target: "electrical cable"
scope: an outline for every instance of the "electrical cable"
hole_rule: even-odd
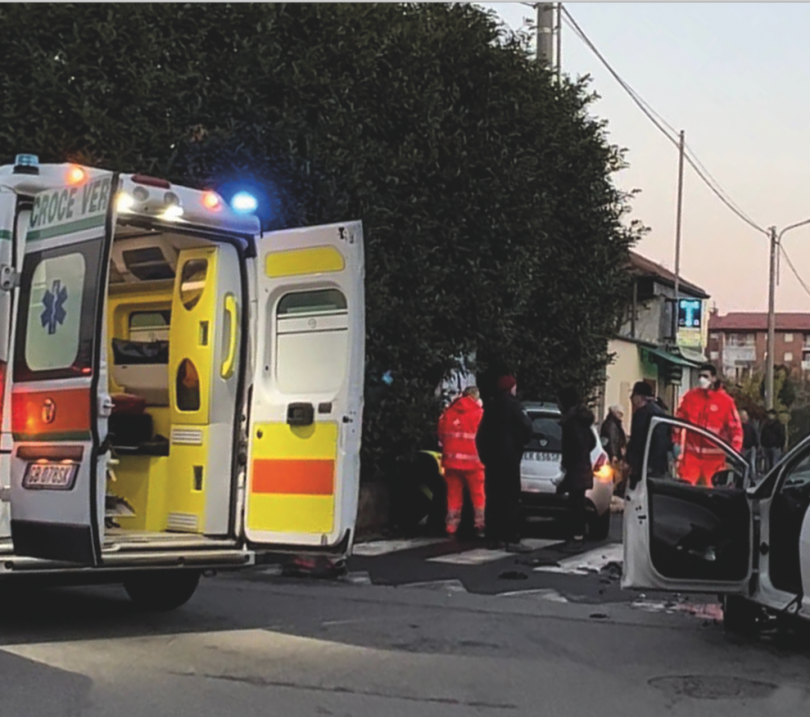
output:
[[[673,127],[640,96],[613,68],[571,15],[565,6],[561,8],[569,25],[575,33],[597,57],[614,78],[646,116],[675,147],[679,149],[679,140],[670,133],[678,134]],[[768,231],[760,226],[739,207],[696,157],[693,158],[694,152],[684,147],[684,157],[698,176],[715,195],[739,218],[754,229],[768,236]],[[669,131],[663,126],[665,124]]]
[[[810,295],[810,286],[804,281],[793,263],[788,255],[781,242],[780,241],[779,246],[781,253],[789,267],[801,286],[808,295]]]

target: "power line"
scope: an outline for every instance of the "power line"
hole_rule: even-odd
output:
[[[810,295],[810,286],[804,281],[794,265],[786,251],[780,241],[779,247],[782,255],[787,263],[789,267],[801,286],[808,295]]]
[[[569,25],[579,37],[597,57],[640,109],[657,128],[675,147],[679,149],[679,142],[670,132],[677,134],[673,127],[640,96],[613,68],[571,15],[565,6],[561,7]],[[768,235],[767,230],[760,226],[745,213],[728,195],[719,183],[709,173],[698,159],[690,156],[693,152],[684,152],[684,157],[698,176],[715,195],[740,219],[759,232]],[[670,131],[663,126],[664,124]]]

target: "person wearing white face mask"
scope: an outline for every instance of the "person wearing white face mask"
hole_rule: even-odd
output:
[[[684,396],[678,409],[676,416],[716,434],[730,445],[736,452],[741,452],[743,445],[743,427],[734,400],[723,388],[718,379],[716,368],[710,364],[703,364],[699,370],[699,387],[688,391]],[[725,468],[725,455],[721,448],[693,431],[683,431],[682,450],[678,464],[679,477],[695,485],[711,486],[712,476]]]

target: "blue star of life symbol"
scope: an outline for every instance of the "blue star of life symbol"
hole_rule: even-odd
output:
[[[64,306],[68,296],[67,288],[61,285],[61,280],[53,280],[52,289],[46,290],[42,300],[42,303],[45,308],[41,315],[41,323],[43,327],[47,327],[49,335],[55,334],[57,329],[57,325],[63,325],[67,315]]]

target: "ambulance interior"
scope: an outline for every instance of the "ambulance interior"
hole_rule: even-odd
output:
[[[233,246],[177,232],[119,225],[113,242],[107,308],[106,344],[109,386],[114,406],[108,423],[112,450],[107,479],[105,534],[107,544],[135,538],[145,541],[195,536],[202,541],[228,538],[234,468],[232,462],[237,400],[241,285],[238,251]]]

